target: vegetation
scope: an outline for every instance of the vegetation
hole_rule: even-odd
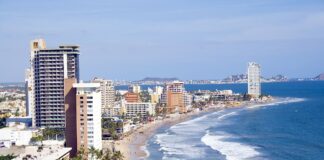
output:
[[[43,144],[44,138],[43,136],[35,136],[37,137],[32,137],[31,139],[31,143],[36,144],[34,143],[41,142],[41,144]]]
[[[250,101],[252,99],[252,95],[245,93],[243,96],[243,100],[246,101]]]
[[[77,155],[76,157],[72,158],[72,160],[80,160],[87,159],[87,153],[86,153],[84,148],[80,148],[80,150],[78,150]]]
[[[123,126],[123,122],[121,121],[116,122],[111,120],[112,119],[108,119],[104,118],[102,120],[102,127],[104,131],[108,131],[109,134],[112,139],[117,140],[119,139],[119,134],[118,136],[117,130],[122,130]]]
[[[146,91],[142,91],[140,94],[140,97],[142,102],[150,102],[151,101],[151,97],[148,91],[144,90]]]
[[[167,113],[167,109],[165,105],[165,104],[158,103],[156,106],[156,110],[154,111],[156,111],[156,115],[164,116],[165,117]]]
[[[0,129],[6,127],[6,118],[0,118]]]
[[[17,108],[14,115],[17,117],[20,115],[19,112],[19,108]]]
[[[13,154],[9,154],[7,155],[0,155],[0,160],[11,160],[16,158],[17,156]]]
[[[49,128],[45,128],[42,132],[45,139],[46,138],[47,140],[51,140],[53,139],[57,140],[58,137],[63,137],[64,135],[64,131],[62,130]]]
[[[95,160],[95,159],[102,160],[123,160],[124,158],[123,154],[119,151],[113,152],[107,149],[105,152],[102,150],[98,150],[93,147],[92,147],[88,149],[88,152],[85,151],[85,149],[81,148],[78,152],[76,157],[72,158],[72,160],[82,160],[86,159]]]
[[[103,155],[101,159],[102,160],[123,160],[124,158],[123,154],[119,151],[113,152],[109,151],[111,150],[106,150],[106,151]]]
[[[21,100],[25,100],[25,97],[19,97],[19,98],[11,96],[8,96],[4,97],[0,97],[0,102],[10,101]]]

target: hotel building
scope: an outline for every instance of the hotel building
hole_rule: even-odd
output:
[[[144,116],[148,116],[147,114],[151,115],[155,115],[155,103],[144,103],[140,102],[142,103],[125,103],[124,105],[127,117],[134,117],[139,115]]]
[[[102,113],[104,113],[108,115],[115,115],[114,109],[115,95],[115,91],[113,83],[113,81],[109,80],[102,79],[98,78],[95,78],[91,81],[94,83],[100,83],[101,100],[102,104],[101,109],[102,107]]]
[[[100,150],[102,149],[102,142],[101,119],[101,93],[99,89],[101,84],[97,83],[72,83],[76,80],[71,79],[67,79],[66,83],[68,87],[66,87],[65,94],[68,99],[65,103],[66,109],[66,123],[67,127],[65,131],[66,142],[66,146],[72,148],[71,155],[72,157],[76,155],[78,150],[82,147],[87,152],[89,148],[93,147]]]
[[[64,103],[65,99],[64,94],[64,79],[73,78],[78,82],[79,76],[79,46],[71,45],[64,45],[54,49],[47,49],[43,39],[38,39],[31,42],[30,59],[30,64],[31,66],[26,77],[27,106],[29,113],[33,120],[33,126],[64,129],[65,127],[65,112]]]
[[[175,112],[183,113],[187,111],[186,109],[185,102],[185,91],[184,84],[183,82],[175,81],[171,83],[165,85],[163,93],[161,96],[161,103],[167,104],[166,105],[168,114],[169,113],[177,113]]]
[[[248,62],[248,94],[254,97],[259,97],[261,94],[261,66],[258,64],[254,62],[250,62],[249,64]]]

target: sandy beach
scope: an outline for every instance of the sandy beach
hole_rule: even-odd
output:
[[[138,128],[130,133],[127,134],[122,140],[116,141],[113,143],[113,147],[117,150],[122,152],[124,156],[125,160],[136,160],[145,159],[148,155],[145,150],[144,148],[146,144],[150,137],[154,135],[157,130],[158,129],[163,126],[171,126],[185,121],[191,119],[192,116],[198,116],[209,112],[213,112],[229,108],[249,106],[253,105],[256,103],[247,102],[243,102],[239,104],[241,105],[228,104],[224,105],[215,105],[207,107],[204,110],[200,111],[194,111],[184,114],[178,114],[168,115],[171,117],[161,120],[157,120],[143,125]]]
[[[143,148],[146,144],[150,137],[153,136],[157,129],[163,126],[171,126],[180,123],[189,119],[193,116],[201,114],[208,112],[224,109],[224,107],[210,107],[202,111],[197,111],[184,114],[169,115],[171,116],[162,120],[157,120],[144,125],[137,129],[127,136],[126,136],[121,140],[115,142],[115,149],[121,151],[123,154],[126,160],[132,160],[145,159],[148,155]]]

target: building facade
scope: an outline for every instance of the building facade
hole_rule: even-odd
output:
[[[137,94],[141,93],[141,86],[139,85],[130,85],[128,89],[129,92],[134,93],[139,93]]]
[[[99,89],[100,85],[99,83],[74,83],[74,84],[68,86],[65,92],[70,101],[66,101],[66,109],[69,114],[67,114],[66,119],[67,127],[65,132],[66,142],[66,146],[72,148],[71,155],[72,157],[76,155],[78,150],[82,148],[87,152],[89,148],[93,147],[100,150],[102,149],[102,141],[101,118],[101,93]],[[66,84],[70,84],[74,81],[72,80]]]
[[[139,115],[144,116],[153,115],[154,117],[155,113],[155,103],[125,103],[124,106],[125,106],[126,116],[131,117],[135,117]]]
[[[166,84],[164,88],[163,93],[161,96],[161,103],[167,104],[166,105],[168,114],[169,113],[175,113],[177,112],[182,113],[187,112],[185,104],[185,91],[184,84],[183,82],[175,81],[174,82]]]
[[[28,104],[28,108],[33,119],[33,125],[37,127],[43,127],[65,129],[65,125],[64,88],[64,79],[71,78],[75,78],[77,82],[79,78],[79,46],[71,45],[61,46],[55,49],[46,49],[45,40],[39,39],[31,42],[31,46],[30,59],[31,66],[27,82]]]
[[[83,147],[86,149],[93,147],[100,150],[102,149],[101,124],[101,92],[97,89],[99,89],[100,85],[99,83],[80,83],[76,84],[73,84],[73,87],[76,88],[76,98],[77,120],[77,124],[81,126],[77,132],[77,136],[80,140],[77,148]]]
[[[113,111],[115,99],[115,91],[114,87],[113,82],[112,80],[107,80],[98,78],[94,78],[92,82],[95,83],[100,83],[100,87],[99,89],[101,93],[101,100],[102,104],[101,109],[102,107],[102,113],[109,114],[114,113]]]
[[[254,62],[250,62],[248,65],[248,94],[252,96],[257,98],[258,97],[261,95],[261,66],[258,64]]]
[[[138,93],[127,92],[124,96],[125,100],[129,103],[136,103],[141,101],[140,96],[140,94]]]

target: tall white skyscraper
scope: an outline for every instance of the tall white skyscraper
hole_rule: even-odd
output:
[[[258,64],[254,62],[250,62],[249,64],[248,62],[248,94],[252,95],[254,97],[259,97],[261,94],[261,66]]]

